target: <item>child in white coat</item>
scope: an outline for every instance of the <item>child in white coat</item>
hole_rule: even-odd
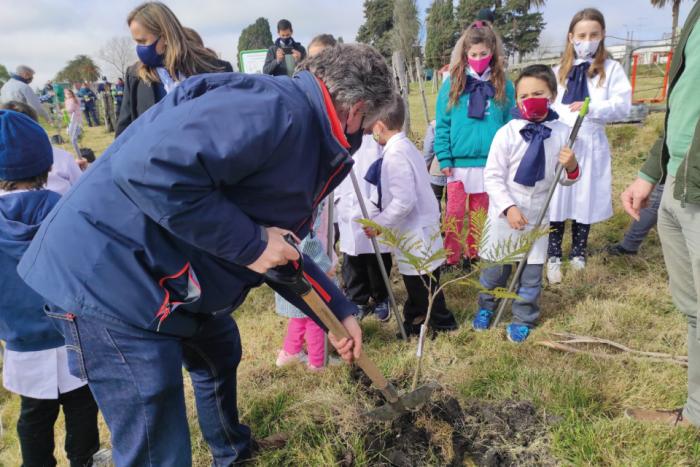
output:
[[[489,229],[480,254],[486,260],[497,261],[497,246],[502,245],[509,240],[514,241],[533,228],[532,222],[536,219],[546,200],[548,189],[554,181],[557,163],[561,164],[567,170],[559,182],[563,185],[570,185],[578,180],[580,172],[576,158],[572,150],[566,147],[569,129],[549,107],[557,95],[556,79],[551,69],[543,65],[532,65],[524,69],[515,83],[518,109],[514,113],[516,118],[497,131],[493,141],[484,172],[485,185],[490,201],[488,216]],[[512,306],[513,322],[507,326],[508,339],[517,343],[525,341],[539,317],[539,298],[541,290],[542,271],[546,256],[547,239],[543,236],[534,244],[521,277],[517,293],[521,298],[514,301]],[[506,286],[513,268],[510,264],[483,269],[480,279],[481,285],[489,290]],[[482,293],[479,297],[479,310],[473,321],[473,328],[478,331],[488,329],[497,303],[493,295]]]
[[[401,130],[404,122],[405,110],[402,98],[397,95],[390,106],[383,111],[373,129],[373,137],[384,148],[382,157],[369,168],[365,178],[377,188],[372,198],[371,219],[382,227],[396,230],[413,242],[421,242],[431,256],[443,248],[440,232],[440,214],[438,204],[430,185],[430,178],[422,154]],[[408,296],[404,306],[404,325],[407,335],[417,335],[427,315],[429,294],[426,284],[430,284],[433,290],[437,289],[440,276],[440,266],[444,263],[444,259],[435,260],[426,270],[417,270],[405,261],[405,257],[401,251],[395,251],[399,271],[402,276]],[[441,291],[434,298],[429,324],[434,331],[447,331],[457,329],[457,324],[453,315],[447,308],[444,295]],[[365,228],[365,233],[370,237],[382,234],[370,228]],[[434,280],[429,279],[431,273]]]
[[[547,275],[550,283],[559,283],[562,279],[561,269],[562,245],[566,220],[571,218],[572,244],[569,256],[573,270],[582,270],[585,266],[588,238],[591,224],[604,221],[612,216],[612,181],[611,152],[605,132],[605,124],[627,116],[631,106],[631,85],[621,65],[609,57],[604,45],[605,31],[605,21],[601,12],[592,8],[587,8],[575,14],[569,26],[568,43],[560,64],[553,69],[558,78],[558,96],[553,108],[560,116],[561,121],[572,127],[585,98],[590,97],[589,112],[580,130],[575,150],[584,169],[580,182],[571,187],[564,187],[556,191],[551,205],[550,217],[552,232],[549,237]]]

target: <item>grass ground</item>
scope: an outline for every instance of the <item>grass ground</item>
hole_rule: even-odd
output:
[[[686,370],[672,365],[621,358],[597,359],[589,356],[558,353],[535,344],[553,332],[570,332],[612,339],[637,349],[685,355],[686,326],[668,296],[663,260],[656,232],[652,231],[637,258],[592,257],[584,273],[566,275],[562,285],[545,288],[541,301],[543,312],[541,323],[526,344],[517,346],[506,341],[502,330],[476,334],[468,324],[475,311],[475,293],[465,286],[449,289],[447,301],[462,325],[459,331],[430,340],[424,363],[424,379],[438,381],[447,393],[463,404],[529,400],[546,422],[545,434],[537,445],[561,465],[606,465],[621,466],[700,465],[700,439],[696,430],[639,425],[622,417],[625,406],[677,407],[683,404],[686,393]],[[267,288],[257,289],[234,315],[242,332],[244,355],[239,371],[239,406],[242,420],[260,437],[283,431],[291,436],[286,448],[261,455],[256,465],[377,465],[383,459],[368,447],[372,436],[357,415],[373,405],[363,386],[352,379],[349,367],[332,368],[322,374],[310,374],[301,367],[277,369],[273,363],[283,338],[285,321],[274,313],[272,292]],[[621,238],[628,221],[618,202],[618,194],[635,175],[662,126],[662,114],[654,114],[642,125],[615,125],[607,130],[613,149],[615,216],[592,228],[591,249],[597,249]],[[367,352],[393,380],[405,388],[414,365],[413,346],[395,341],[395,326],[367,318],[363,323]],[[18,413],[18,398],[0,390],[0,465],[20,465],[20,457],[14,426]],[[450,458],[449,428],[420,418],[425,428],[434,433],[431,443],[434,452],[423,459],[422,464],[439,465]],[[194,462],[198,466],[210,465],[211,457],[198,429],[188,381],[188,411],[190,415]],[[422,136],[426,123],[416,93],[410,100],[416,140]],[[98,149],[101,129],[88,130],[83,145]],[[58,425],[57,445],[62,446],[62,425]],[[108,433],[103,429],[103,444],[108,447]],[[404,295],[402,287],[395,286],[400,301]]]

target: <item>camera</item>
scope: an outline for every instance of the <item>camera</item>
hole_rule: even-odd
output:
[[[292,54],[293,48],[291,47],[282,47],[282,49],[285,55],[289,55]]]

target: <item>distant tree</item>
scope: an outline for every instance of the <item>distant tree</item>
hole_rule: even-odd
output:
[[[94,82],[98,80],[100,75],[100,69],[90,57],[86,55],[78,55],[73,60],[69,61],[65,67],[58,73],[54,79],[56,81],[79,82],[87,81],[88,82]]]
[[[393,19],[392,40],[393,50],[400,50],[408,63],[413,64],[414,46],[418,43],[420,26],[420,22],[418,18],[418,12],[415,0],[394,0]]]
[[[253,23],[242,30],[238,43],[238,52],[246,50],[266,49],[272,45],[273,41],[269,22],[265,17],[260,17]]]
[[[100,49],[97,54],[98,58],[114,69],[118,76],[123,78],[126,76],[127,68],[137,60],[134,43],[130,37],[126,36],[115,36],[108,40]]]
[[[359,42],[374,46],[387,59],[391,57],[392,51],[392,39],[394,0],[364,0],[364,9],[365,23],[360,26],[356,39]]]
[[[482,9],[487,8],[493,10],[497,2],[493,0],[460,0],[456,9],[456,16],[460,29],[463,30],[475,20],[478,12]]]
[[[337,39],[337,43],[343,44],[344,43],[344,39],[343,36],[338,36]]]
[[[0,86],[1,86],[10,79],[10,74],[7,69],[4,65],[0,64]]]
[[[427,35],[425,47],[425,66],[429,68],[440,68],[449,58],[451,51],[455,44],[458,34],[458,26],[454,17],[452,0],[434,0],[431,6],[428,8],[426,21],[427,25]]]
[[[530,12],[530,6],[532,2],[528,0],[508,0],[501,17],[501,24],[499,28],[503,38],[504,46],[508,55],[513,57],[516,52],[518,55],[518,60],[521,61],[524,55],[533,51],[539,47],[539,37],[546,24],[543,18],[543,14],[539,12]]]
[[[672,3],[672,44],[675,45],[677,29],[678,29],[679,14],[680,4],[682,0],[651,0],[651,4],[655,7],[660,9],[665,7],[668,3]]]

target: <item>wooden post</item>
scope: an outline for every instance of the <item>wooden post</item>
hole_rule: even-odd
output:
[[[416,56],[415,59],[415,67],[417,72],[419,88],[422,100],[423,107],[427,124],[430,125],[430,115],[425,94],[424,85],[423,86],[422,68],[421,64],[420,57]]]
[[[410,111],[408,97],[408,79],[406,69],[406,65],[402,51],[394,51],[392,55],[392,60],[397,78],[398,76],[400,91],[403,98],[406,111],[406,115],[404,123],[403,130],[407,136],[411,136],[410,115]]]

